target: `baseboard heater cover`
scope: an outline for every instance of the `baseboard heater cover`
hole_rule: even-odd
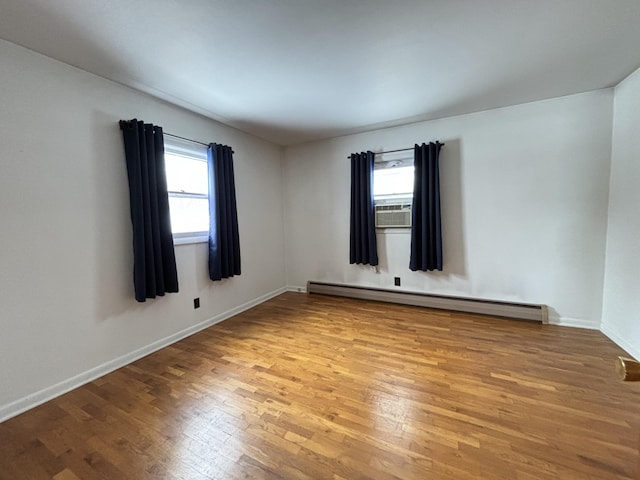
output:
[[[366,287],[307,281],[307,294],[321,294],[393,303],[438,309],[491,315],[523,320],[535,321],[548,324],[548,310],[546,305],[508,302],[491,300],[429,294],[418,292],[413,292],[381,289],[372,287]]]

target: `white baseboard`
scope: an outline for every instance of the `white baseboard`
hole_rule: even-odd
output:
[[[596,330],[600,330],[600,325],[596,322],[583,319],[567,317],[552,317],[550,314],[549,319],[549,324],[568,327],[589,329]]]
[[[307,291],[306,286],[287,286],[286,289],[286,291],[290,292],[301,293],[306,293]]]
[[[609,326],[610,325],[603,324],[601,328],[602,333],[605,335],[635,359],[640,361],[640,348],[637,347],[628,342],[628,340],[622,335],[614,329]]]
[[[116,370],[165,347],[236,315],[283,293],[289,290],[286,286],[233,308],[169,336],[114,359],[63,381],[5,405],[0,405],[0,423],[48,401]]]

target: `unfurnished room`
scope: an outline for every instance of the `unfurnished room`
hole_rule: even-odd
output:
[[[640,478],[640,8],[639,0],[315,0],[0,0],[0,480],[290,479],[303,480],[631,480]]]

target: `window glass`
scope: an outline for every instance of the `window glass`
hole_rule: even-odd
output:
[[[208,190],[207,163],[205,161],[184,155],[178,155],[165,152],[165,162],[167,177],[167,186],[169,191],[198,193],[208,195]]]
[[[209,225],[207,147],[196,143],[165,136],[165,163],[172,230],[175,242],[179,238],[181,243],[189,243],[206,241]]]
[[[374,199],[411,198],[413,194],[414,174],[414,168],[412,164],[411,166],[395,166],[384,168],[374,169]]]
[[[173,196],[169,194],[169,202],[171,214],[172,233],[176,234],[180,234],[202,232],[207,232],[209,228],[209,215],[208,198],[194,198]]]

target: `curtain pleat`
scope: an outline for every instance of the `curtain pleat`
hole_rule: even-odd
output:
[[[415,145],[414,150],[414,186],[412,212],[410,271],[426,271],[437,270],[442,271],[443,265],[440,201],[439,170],[439,154],[442,144],[430,142],[429,144]]]
[[[130,121],[121,121],[120,126],[123,133],[130,194],[130,207],[133,232],[134,266],[134,290],[136,300],[140,302],[171,292],[178,292],[178,280],[171,226],[164,160],[164,145],[162,128],[135,119]]]
[[[350,237],[350,264],[368,264],[374,266],[378,265],[378,261],[374,214],[373,183],[373,169],[375,154],[370,151],[351,155],[351,202]]]
[[[209,195],[210,228],[209,233],[209,277],[215,281],[241,274],[240,248],[236,200],[232,151],[230,147],[211,143],[208,149]]]

